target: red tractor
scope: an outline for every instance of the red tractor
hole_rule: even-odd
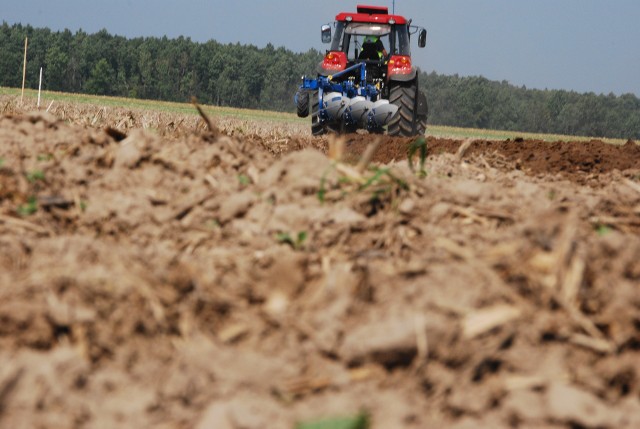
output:
[[[386,7],[358,5],[356,13],[343,12],[337,15],[333,33],[331,25],[323,25],[321,32],[323,43],[331,43],[331,47],[318,67],[316,78],[303,78],[303,82],[295,96],[298,116],[303,117],[311,116],[312,135],[321,135],[329,131],[340,132],[352,132],[361,127],[377,134],[386,131],[391,136],[410,136],[423,135],[426,129],[428,112],[426,96],[419,90],[417,70],[412,63],[410,48],[411,35],[418,34],[418,47],[424,47],[426,43],[426,29],[411,25],[411,20],[390,13]]]

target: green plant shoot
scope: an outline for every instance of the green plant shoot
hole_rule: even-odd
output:
[[[36,197],[33,196],[29,197],[27,204],[21,205],[17,208],[17,212],[22,216],[28,216],[33,214],[36,212],[38,208],[37,201]]]
[[[368,415],[364,413],[357,415],[359,416],[348,418],[341,418],[305,423],[301,423],[296,426],[296,429],[367,429],[370,427],[370,423]]]
[[[32,171],[27,173],[26,176],[27,180],[32,183],[38,181],[43,181],[45,180],[45,176],[43,171],[41,170],[34,170]]]
[[[425,137],[420,137],[413,142],[410,146],[408,152],[408,163],[411,171],[414,171],[414,167],[413,158],[419,150],[419,168],[418,174],[423,177],[427,174],[424,168],[425,161],[427,156],[427,149],[428,149]]]

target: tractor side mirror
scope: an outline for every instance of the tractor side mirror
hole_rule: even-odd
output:
[[[332,36],[331,31],[331,26],[326,24],[321,27],[321,35],[322,43],[331,43]]]
[[[426,45],[427,32],[426,29],[421,29],[419,33],[418,40],[418,45],[420,48],[424,48]]]

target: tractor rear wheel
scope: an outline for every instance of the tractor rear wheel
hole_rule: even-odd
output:
[[[398,136],[407,137],[419,135],[423,135],[426,130],[426,113],[420,115],[418,112],[426,108],[426,97],[419,92],[417,83],[417,79],[410,82],[394,82],[390,89],[389,102],[394,105],[398,106],[398,111],[388,124],[388,134],[392,136]],[[424,102],[424,107],[418,105],[420,100]],[[418,99],[424,98],[424,101]]]
[[[321,123],[319,115],[319,91],[315,91],[310,93],[311,101],[311,123],[312,121],[311,130],[313,136],[319,136],[325,134],[326,130],[325,126]]]

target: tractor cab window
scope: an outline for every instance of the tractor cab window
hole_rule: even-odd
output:
[[[388,34],[380,36],[360,35],[352,35],[347,56],[350,61],[359,60],[372,60],[379,61],[387,59],[388,55],[388,48],[390,45],[390,39]]]
[[[410,56],[410,42],[409,29],[407,25],[396,25],[394,29],[394,40],[395,38],[394,48],[392,54],[395,55],[403,55]]]
[[[359,23],[348,23],[345,28],[344,45],[347,55],[349,61],[366,60],[382,61],[387,59],[389,49],[391,41],[390,37],[392,30],[391,25],[381,24]]]
[[[406,25],[395,25],[368,23],[342,22],[337,22],[331,49],[333,51],[341,51],[346,53],[349,62],[365,59],[368,60],[384,60],[388,59],[390,55],[410,55],[410,48],[408,28]]]
[[[345,24],[344,22],[335,22],[335,32],[332,40],[331,51],[343,51],[343,40]]]

